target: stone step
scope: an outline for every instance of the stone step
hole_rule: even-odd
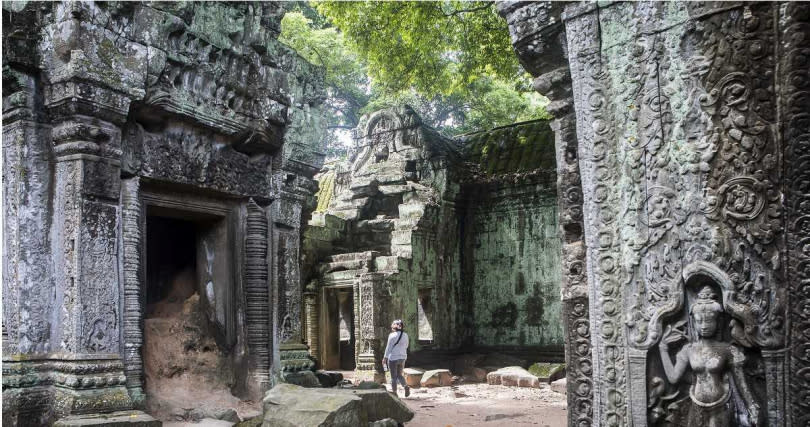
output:
[[[59,419],[54,423],[54,427],[81,427],[85,426],[108,427],[162,427],[162,422],[141,411],[133,410],[129,411],[122,411],[103,414],[94,414],[74,415]]]

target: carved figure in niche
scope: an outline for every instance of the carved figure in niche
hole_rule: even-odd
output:
[[[689,391],[689,396],[691,401],[685,425],[690,426],[723,427],[735,425],[757,425],[760,409],[750,390],[743,371],[745,356],[741,348],[731,343],[725,342],[719,336],[723,307],[718,301],[717,293],[711,285],[704,285],[698,292],[696,300],[689,310],[692,326],[692,338],[677,352],[674,365],[670,356],[669,345],[690,337],[668,325],[659,346],[663,368],[670,383],[677,384],[682,380],[688,368],[692,371],[693,377]],[[736,408],[732,396],[735,387],[744,404],[745,408]],[[748,413],[740,413],[740,409]]]

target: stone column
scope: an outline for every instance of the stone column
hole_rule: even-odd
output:
[[[114,32],[94,24],[102,21],[104,12],[91,2],[57,3],[54,11],[52,52],[44,52],[50,67],[45,72],[44,105],[52,121],[51,138],[54,166],[51,236],[55,289],[54,323],[52,329],[53,351],[57,352],[54,376],[59,386],[55,388],[55,414],[103,412],[132,408],[133,403],[127,390],[122,359],[122,284],[119,258],[121,251],[121,127],[126,121],[131,100],[144,97],[146,52],[143,46],[120,40]]]
[[[100,412],[131,407],[132,403],[125,387],[120,341],[121,299],[118,257],[120,237],[119,233],[121,212],[119,201],[121,190],[120,167],[121,148],[119,127],[125,120],[130,100],[126,95],[85,81],[71,80],[53,82],[47,90],[45,102],[54,120],[52,139],[55,164],[52,233],[52,248],[56,289],[56,305],[62,309],[57,311],[53,331],[54,347],[59,353],[71,355],[64,363],[73,371],[103,373],[104,377],[75,377],[57,390],[57,401],[65,407],[57,408],[64,413],[83,412]],[[92,389],[103,385],[105,394]]]
[[[260,393],[266,391],[270,384],[270,370],[272,341],[270,333],[272,308],[270,295],[268,262],[269,222],[266,211],[251,199],[247,205],[245,243],[245,300],[246,308],[245,321],[247,333],[247,342],[250,355],[251,385],[257,385]]]
[[[367,381],[385,382],[385,375],[382,369],[382,361],[384,349],[383,343],[386,338],[385,327],[380,325],[380,316],[381,306],[383,302],[376,291],[382,288],[385,277],[383,273],[367,273],[360,276],[359,280],[354,287],[355,305],[355,323],[356,345],[355,349],[356,359],[355,378],[359,381],[369,380]],[[388,320],[383,318],[382,323]]]
[[[301,304],[303,296],[302,292],[300,268],[301,222],[302,209],[310,193],[306,185],[308,179],[294,173],[282,171],[274,175],[275,184],[278,189],[278,198],[270,204],[272,218],[274,222],[273,227],[274,269],[276,311],[274,332],[277,338],[279,354],[278,363],[274,368],[281,376],[298,371],[311,370],[315,363],[310,359],[307,345],[303,343],[301,326],[302,322]]]
[[[317,359],[320,351],[319,340],[318,306],[317,301],[317,293],[314,286],[308,286],[303,295],[304,300],[305,340],[309,348],[309,354],[313,357]]]
[[[810,180],[810,120],[810,69],[808,63],[810,52],[807,47],[810,39],[810,4],[797,2],[784,4],[779,10],[780,34],[778,38],[781,44],[779,53],[783,68],[779,87],[783,114],[781,131],[784,145],[785,167],[785,205],[787,213],[786,225],[788,286],[790,296],[790,310],[785,314],[791,319],[786,362],[779,353],[763,352],[763,356],[770,366],[785,368],[788,387],[778,383],[774,390],[768,389],[768,395],[773,397],[772,392],[783,393],[788,398],[769,398],[769,419],[781,421],[785,419],[785,425],[802,426],[810,424],[810,238],[810,188],[807,184]]]

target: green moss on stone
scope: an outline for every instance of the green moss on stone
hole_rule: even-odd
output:
[[[545,169],[555,169],[554,136],[547,120],[538,120],[516,124],[467,136],[464,151],[467,161],[479,165],[481,170],[488,175],[499,175],[533,171]]]

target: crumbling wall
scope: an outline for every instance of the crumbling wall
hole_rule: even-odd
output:
[[[319,176],[318,208],[305,233],[305,271],[309,274],[313,305],[310,313],[319,313],[316,296],[323,287],[353,285],[357,296],[358,370],[368,369],[363,354],[379,354],[392,319],[403,318],[409,331],[411,351],[443,351],[477,347],[502,350],[524,349],[538,358],[560,359],[562,342],[559,313],[559,241],[557,235],[553,135],[546,121],[529,122],[473,134],[452,142],[424,125],[409,108],[383,110],[366,117],[356,132],[357,150],[351,154],[352,163],[332,163]],[[326,333],[318,331],[329,319],[312,320],[307,328],[308,341],[319,348],[312,353],[324,355]]]

